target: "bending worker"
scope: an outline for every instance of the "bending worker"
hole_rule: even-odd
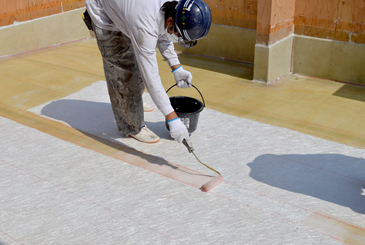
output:
[[[156,46],[158,47],[165,60],[171,68],[178,87],[183,88],[191,87],[192,74],[181,67],[173,43],[177,42],[184,47],[191,47],[195,45],[197,40],[203,38],[208,34],[211,23],[211,13],[209,7],[200,0],[183,0],[179,1],[155,0],[86,0],[86,7],[93,23],[93,28],[103,60],[104,71],[112,107],[118,130],[126,136],[132,137],[142,142],[151,143],[159,141],[159,137],[144,125],[144,116],[142,96],[145,86],[155,104],[168,121],[171,137],[180,143],[185,139],[190,146],[189,134],[186,127],[178,117],[171,105],[160,79],[156,54]]]

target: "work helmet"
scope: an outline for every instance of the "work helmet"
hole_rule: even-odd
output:
[[[204,37],[208,34],[211,25],[212,17],[210,9],[206,3],[200,0],[181,0],[176,7],[176,14],[175,23],[178,31],[185,41],[194,41],[200,39]]]

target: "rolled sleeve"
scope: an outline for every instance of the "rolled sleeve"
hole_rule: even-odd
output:
[[[174,44],[170,41],[164,39],[164,35],[159,39],[157,43],[158,48],[159,48],[161,54],[170,67],[174,66],[175,65],[180,64],[180,62],[174,48]]]

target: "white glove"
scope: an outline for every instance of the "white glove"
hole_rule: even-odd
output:
[[[189,146],[191,145],[188,131],[186,127],[179,118],[177,118],[169,121],[168,122],[170,133],[171,137],[177,141],[177,142],[182,143],[182,142],[185,138]]]
[[[177,85],[177,87],[182,88],[188,88],[192,87],[191,80],[192,82],[192,75],[190,72],[183,69],[182,66],[179,66],[179,67],[172,71],[173,75],[174,75],[175,81]]]

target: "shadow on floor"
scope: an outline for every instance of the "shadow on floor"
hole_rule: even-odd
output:
[[[349,208],[358,213],[365,214],[365,158],[356,158],[338,154],[319,154],[297,155],[279,155],[267,154],[258,157],[252,162],[247,165],[251,168],[250,175],[253,179],[274,187],[280,188],[284,190],[314,197],[325,201],[334,203]]]
[[[253,78],[253,65],[248,63],[244,63],[224,60],[217,59],[199,56],[190,54],[182,53],[178,55],[181,64],[195,67],[211,71],[246,79],[251,81]]]
[[[338,90],[332,95],[336,96],[341,97],[349,99],[354,100],[365,102],[365,87],[360,87],[358,86],[345,84]]]
[[[124,144],[116,140],[124,137],[117,129],[111,107],[111,103],[95,102],[78,100],[62,99],[60,100],[51,102],[42,109],[41,114],[50,118],[67,123],[71,127],[76,129],[85,135],[113,148],[142,158],[153,164],[164,165],[176,170],[183,171],[183,170],[171,164],[161,157],[143,153]],[[165,137],[170,139],[169,133],[165,126],[165,122],[158,122],[156,123],[146,123],[146,125],[162,138]]]

